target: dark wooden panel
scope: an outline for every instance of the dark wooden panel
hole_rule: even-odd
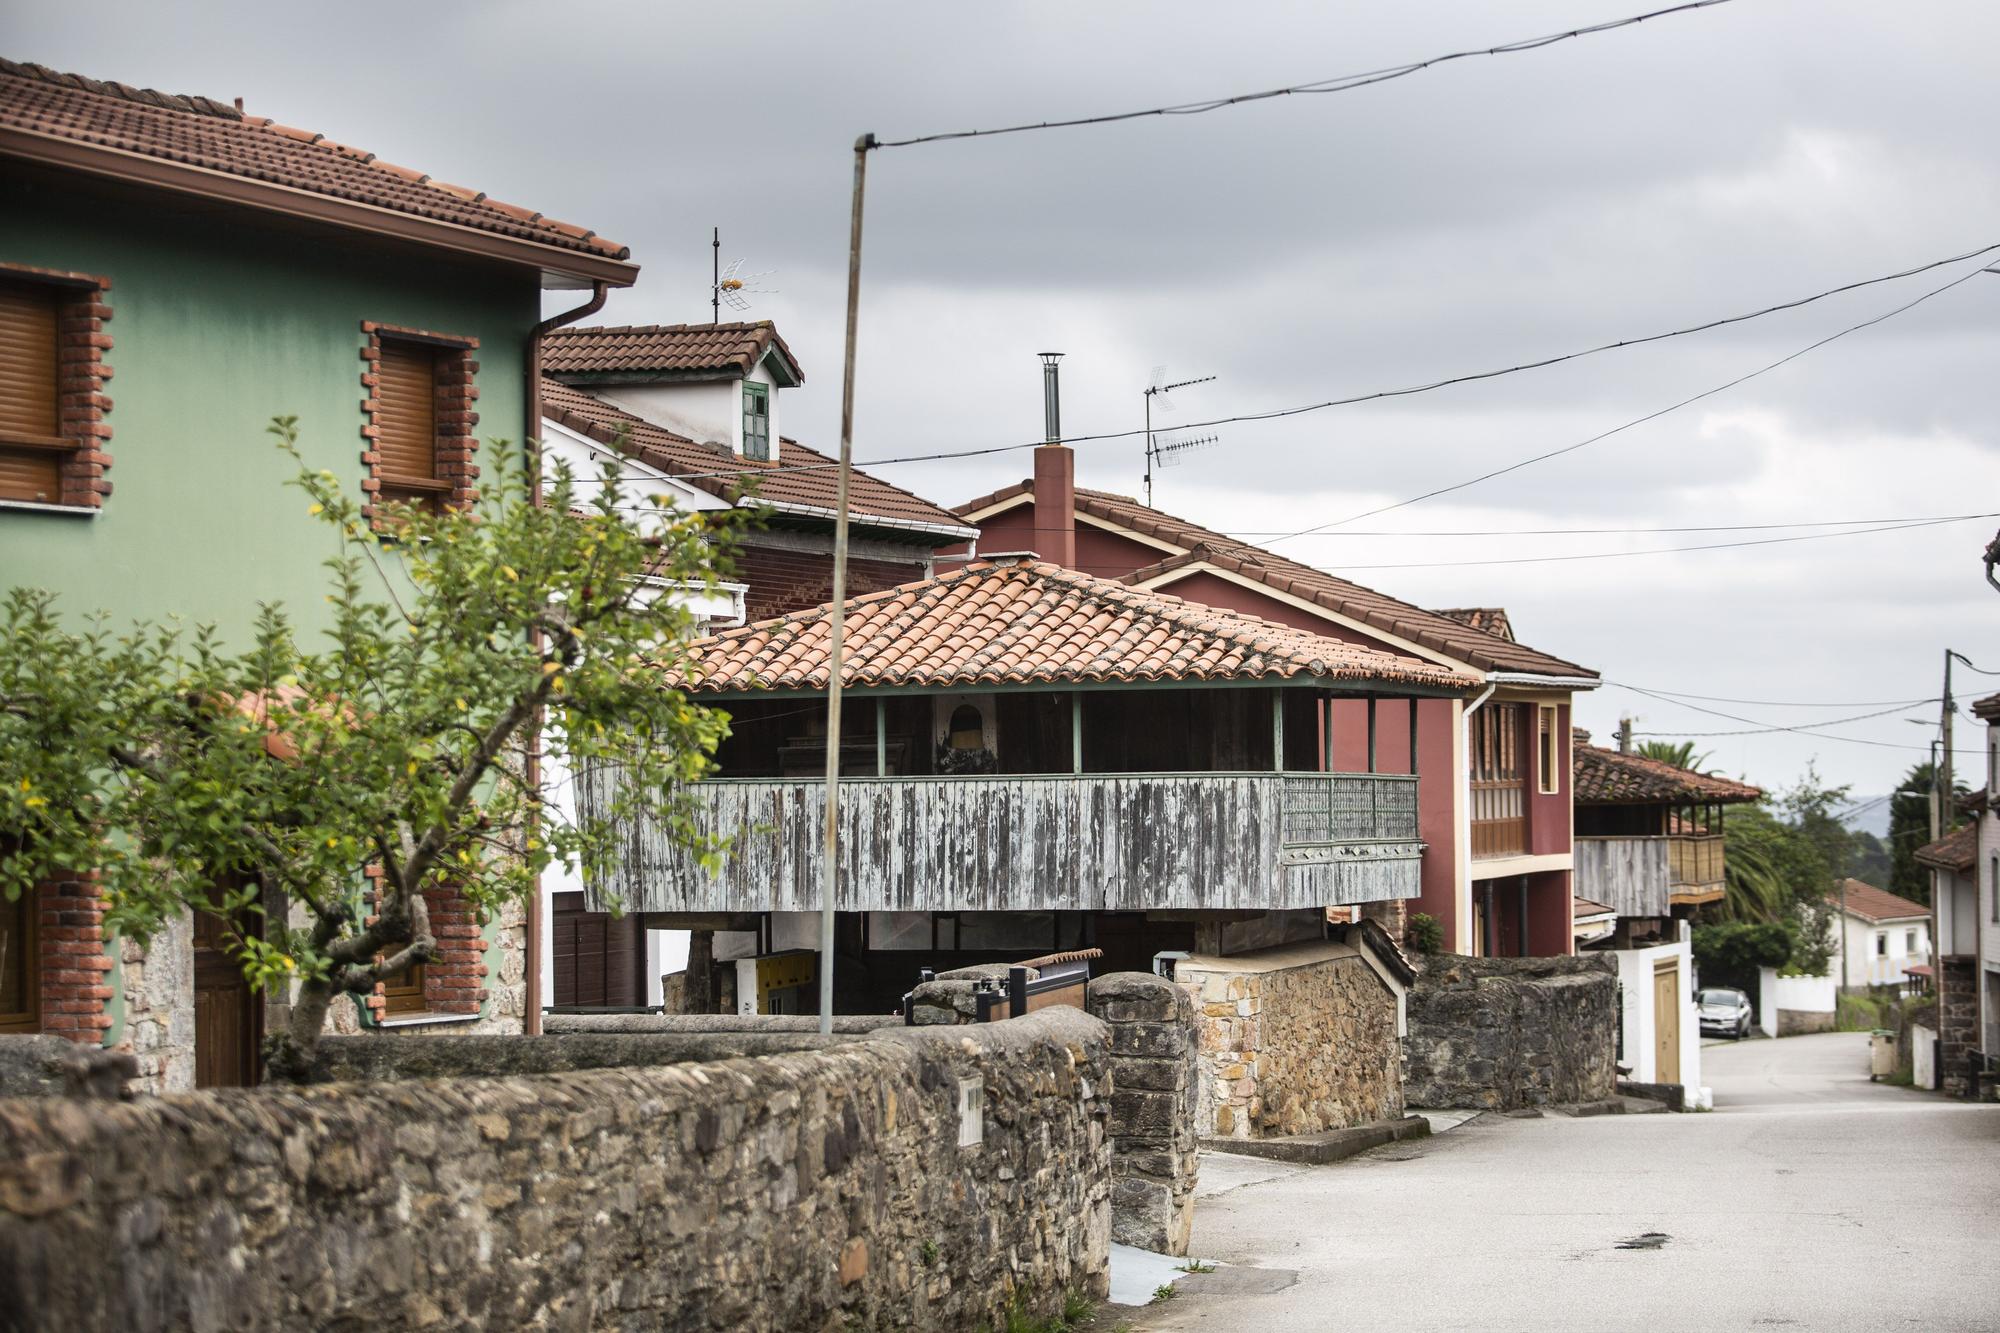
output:
[[[258,1079],[258,1047],[261,1035],[260,1006],[237,961],[227,950],[228,928],[223,919],[211,913],[196,912],[194,922],[195,1053],[197,1087],[249,1086]]]
[[[17,434],[49,439],[59,434],[57,332],[57,294],[50,289],[15,283],[0,282],[0,434]]]
[[[555,894],[552,928],[554,1004],[627,1006],[645,1003],[644,964],[644,926],[634,914],[614,919],[607,913],[582,911],[584,895],[580,893]]]

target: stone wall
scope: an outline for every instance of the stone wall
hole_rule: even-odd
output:
[[[476,1034],[416,1041],[390,1032],[323,1037],[316,1048],[312,1082],[389,1082],[413,1079],[565,1073],[591,1069],[660,1066],[814,1050],[859,1039],[853,1034],[736,1031],[717,1033],[572,1033],[538,1036]]]
[[[1961,955],[1942,958],[1939,965],[1937,1022],[1940,1089],[1952,1096],[1966,1096],[1970,1054],[1979,1048],[1977,981],[1976,959]]]
[[[1199,1029],[1200,1078],[1198,1116],[1203,1138],[1240,1139],[1315,1133],[1404,1115],[1397,991],[1354,944],[1324,940],[1222,958],[1193,956],[1176,964],[1176,978],[1194,998]]]
[[[1198,1160],[1196,1107],[1199,1077],[1194,1007],[1185,989],[1149,973],[1116,973],[1093,979],[1088,986],[1088,1009],[1111,1027],[1113,1089],[1111,1103],[1112,1238],[1120,1243],[1175,1256],[1186,1255],[1191,1231]]]
[[[1831,1032],[1837,1028],[1837,1014],[1815,1010],[1800,1010],[1780,1008],[1776,1012],[1776,1036],[1783,1037]]]
[[[627,1014],[549,1014],[544,1015],[543,1031],[550,1034],[593,1033],[655,1033],[718,1034],[734,1032],[776,1033],[818,1033],[818,1016],[721,1014],[717,1015],[692,1015],[673,1013]],[[835,1034],[859,1034],[904,1025],[899,1015],[834,1015],[831,1025]]]
[[[277,1090],[226,1090],[118,1103],[46,1098],[0,1101],[0,1286],[18,1328],[124,1330],[467,1327],[592,1329],[969,1328],[1001,1324],[1012,1299],[1033,1316],[1058,1310],[1065,1290],[1105,1295],[1110,1227],[1109,1046],[1105,1025],[1071,1008],[972,1030],[887,1030],[818,1051],[704,1065]],[[984,1088],[981,1142],[961,1147],[962,1084]]]
[[[1411,1105],[1501,1110],[1606,1099],[1615,1093],[1615,1047],[1618,1019],[1615,961],[1608,957],[1482,958],[1442,955],[1428,959],[1409,996],[1406,1089]]]
[[[0,1098],[59,1096],[117,1100],[131,1095],[130,1084],[139,1071],[136,1059],[130,1054],[112,1052],[61,1037],[45,1035],[0,1035]]]

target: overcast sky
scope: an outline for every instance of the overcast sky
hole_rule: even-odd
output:
[[[860,459],[1036,440],[1042,424],[1036,351],[1062,350],[1067,434],[1136,428],[1152,368],[1216,377],[1155,424],[1279,408],[1484,369],[1729,315],[2000,241],[1999,8],[1973,1],[1740,0],[1520,55],[1460,61],[1381,86],[1177,118],[882,151],[871,160],[856,444]],[[1284,85],[1637,13],[1646,0],[1510,0],[1509,4],[869,4],[350,3],[319,6],[12,1],[0,19],[0,52],[91,75],[222,98],[626,241],[645,270],[636,289],[612,296],[607,322],[706,320],[710,227],[772,287],[753,313],[775,319],[808,372],[785,406],[786,433],[835,447],[851,142],[863,130],[886,137],[1111,111]],[[1645,689],[1839,706],[1709,705],[1765,725],[1839,719],[1937,695],[1944,647],[2000,669],[2000,597],[1983,582],[1978,556],[1997,521],[1707,552],[1516,565],[1477,562],[1792,535],[1630,533],[1635,528],[1926,517],[2000,510],[2000,277],[1982,277],[1753,381],[1562,458],[1279,549],[1426,606],[1504,604],[1524,641]],[[1158,476],[1160,507],[1231,532],[1281,532],[1333,521],[1608,429],[1741,375],[1966,272],[1965,264],[1725,330],[1384,404],[1220,428],[1221,442]],[[1791,735],[1696,736],[1722,770],[1783,787],[1810,763],[1865,796],[1887,791],[1935,734],[1892,715],[1829,729],[1902,749]],[[1642,731],[1687,735],[1745,726],[1608,686],[1579,700],[1578,720],[1604,739],[1627,712]],[[1027,454],[881,468],[881,472],[951,505],[1026,475]],[[1080,482],[1131,494],[1141,482],[1138,444],[1080,444]],[[1607,536],[1373,536],[1570,526],[1621,530]],[[1959,693],[1977,698],[2000,679],[1961,674]]]

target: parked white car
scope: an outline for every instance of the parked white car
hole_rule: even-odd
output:
[[[1734,988],[1704,988],[1696,993],[1700,1030],[1703,1035],[1725,1035],[1740,1039],[1748,1036],[1754,1023],[1751,1003],[1745,993]]]

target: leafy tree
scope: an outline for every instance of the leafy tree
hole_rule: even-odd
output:
[[[1852,877],[1871,884],[1888,885],[1892,880],[1892,855],[1882,841],[1866,830],[1852,830],[1854,852],[1849,871]]]
[[[1850,873],[1858,855],[1855,837],[1836,817],[1848,798],[1848,788],[1825,786],[1811,767],[1800,781],[1780,798],[1775,809],[1764,803],[1734,809],[1725,821],[1725,895],[1719,915],[1725,923],[1776,925],[1788,931],[1791,945],[1787,966],[1802,973],[1821,974],[1831,957],[1834,909],[1829,901],[1842,877]]]
[[[1696,755],[1693,740],[1670,742],[1659,740],[1647,740],[1638,743],[1637,752],[1642,756],[1695,772],[1705,772],[1712,761],[1712,754],[1705,752]]]
[[[612,824],[643,812],[694,845],[685,786],[708,768],[726,718],[658,685],[655,668],[683,664],[694,621],[678,599],[648,596],[663,586],[712,587],[732,534],[699,514],[648,508],[642,533],[611,468],[585,499],[559,470],[544,505],[530,503],[535,484],[500,442],[488,447],[486,501],[473,512],[391,506],[379,534],[330,473],[305,469],[290,418],[271,429],[300,470],[294,482],[339,540],[330,569],[331,624],[319,646],[307,647],[281,607],[261,607],[252,644],[232,651],[212,629],[143,623],[117,634],[100,618],[66,629],[49,592],[14,588],[0,605],[0,888],[10,900],[55,872],[96,876],[112,928],[143,940],[188,908],[263,924],[231,930],[227,941],[255,985],[295,989],[288,1027],[266,1040],[271,1077],[301,1077],[337,995],[362,996],[435,950],[424,892],[454,891],[484,915],[532,893],[542,870],[558,860],[600,873],[613,853]],[[564,817],[527,778],[525,759],[539,729],[544,748],[571,772],[598,765],[621,775],[616,795],[590,818]]]
[[[1760,992],[1761,969],[1787,967],[1797,947],[1796,930],[1784,922],[1726,922],[1698,925],[1692,933],[1692,951],[1703,985],[1734,986],[1755,998]]]
[[[1916,851],[1930,841],[1930,795],[1937,783],[1937,767],[1928,760],[1916,764],[1904,775],[1890,801],[1889,868],[1885,886],[1900,896],[1925,904],[1930,903],[1930,874],[1913,859]],[[1954,781],[1953,811],[1947,817],[1946,831],[1957,825],[1956,802],[1971,794],[1963,784]]]

